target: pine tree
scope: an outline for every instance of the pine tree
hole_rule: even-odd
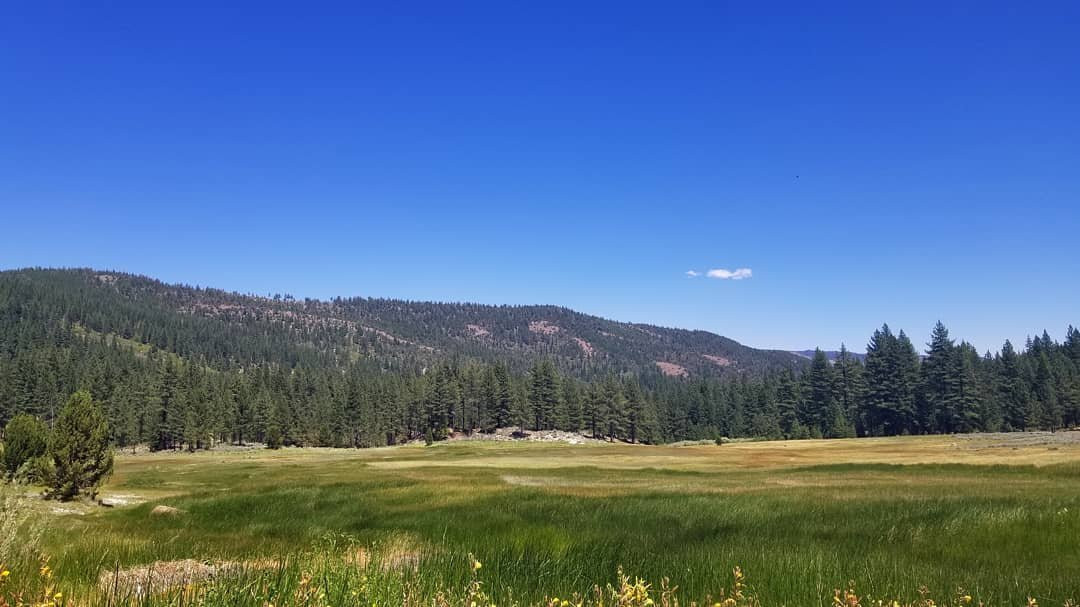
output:
[[[510,414],[511,424],[517,427],[517,433],[524,436],[526,427],[529,423],[531,415],[528,404],[528,390],[525,381],[511,382],[510,395],[511,393]]]
[[[565,417],[565,424],[561,429],[573,432],[580,432],[582,428],[582,417],[583,413],[582,400],[582,392],[579,383],[570,378],[565,378],[562,384],[563,389],[561,401]]]
[[[109,431],[104,413],[100,405],[93,400],[89,392],[81,391],[74,393],[57,418],[49,448],[55,467],[54,478],[50,496],[62,500],[68,500],[86,492],[92,500],[96,496],[98,487],[112,472],[113,456],[109,441]]]
[[[985,423],[980,411],[980,402],[985,392],[981,387],[976,370],[980,360],[976,349],[964,341],[954,349],[953,368],[950,375],[955,378],[951,385],[950,397],[947,407],[951,417],[947,423],[952,432],[972,432],[982,429]]]
[[[174,363],[167,360],[160,365],[157,384],[159,392],[156,400],[158,407],[154,422],[154,438],[151,447],[156,450],[165,450],[174,448],[178,442],[181,434],[185,396],[180,387],[180,381],[178,371]]]
[[[583,425],[587,427],[592,438],[599,438],[598,429],[601,425],[601,413],[603,409],[603,396],[602,391],[599,385],[595,383],[588,386],[583,403],[584,404],[583,417]]]
[[[955,431],[952,424],[957,416],[951,409],[959,378],[958,353],[955,352],[955,345],[944,325],[939,320],[932,331],[926,357],[921,364],[921,377],[918,395],[917,418],[918,430],[923,433],[942,432],[946,433]]]
[[[805,427],[800,423],[797,410],[799,399],[797,384],[791,371],[789,370],[782,373],[778,384],[776,398],[779,427],[785,438],[805,438],[807,434]]]
[[[892,435],[908,433],[915,429],[915,416],[914,393],[918,375],[918,357],[911,342],[902,331],[895,336],[886,324],[879,330],[875,331],[867,348],[866,377],[868,388],[863,402],[862,415],[867,432],[872,435]]]
[[[539,431],[555,428],[555,412],[558,406],[559,394],[559,388],[557,374],[550,360],[544,360],[535,364],[530,373],[530,381],[528,395],[528,402],[534,423],[533,428]]]
[[[633,380],[624,382],[623,388],[624,400],[624,411],[626,438],[632,443],[638,442],[638,438],[641,428],[645,423],[645,404],[643,395],[637,382]]]
[[[601,390],[601,397],[600,414],[603,431],[609,441],[613,441],[622,434],[626,416],[625,406],[626,402],[619,385],[614,377],[609,377],[603,384]]]
[[[1080,372],[1074,374],[1067,382],[1064,387],[1062,400],[1063,422],[1064,426],[1068,428],[1075,428],[1080,426]]]
[[[494,385],[490,407],[492,408],[495,427],[508,427],[516,422],[513,418],[514,402],[512,385],[507,368],[502,363],[494,365],[493,369]]]
[[[493,365],[486,368],[481,385],[481,412],[478,416],[478,425],[481,432],[488,433],[494,432],[502,420],[502,425],[506,425],[505,416],[501,421],[497,416],[500,401],[499,396],[499,382],[496,372],[496,367]]]
[[[826,355],[819,347],[816,350],[805,378],[806,391],[804,393],[803,407],[799,413],[799,422],[812,430],[816,429],[819,434],[826,435],[832,427],[835,413],[833,405],[833,379],[832,370]]]
[[[471,434],[473,430],[480,427],[483,415],[482,380],[479,376],[481,370],[475,366],[468,367],[462,377],[463,424],[462,429]]]
[[[1024,430],[1027,425],[1027,396],[1022,377],[1020,372],[1018,359],[1011,343],[1007,339],[1000,352],[998,363],[998,396],[1003,412],[1005,429],[1010,430]]]
[[[448,366],[443,365],[436,372],[425,405],[424,432],[431,430],[436,440],[444,439],[454,410],[460,398],[457,385]]]
[[[1036,422],[1039,426],[1053,431],[1059,429],[1062,424],[1062,411],[1055,388],[1055,379],[1050,367],[1049,357],[1046,349],[1047,345],[1044,340],[1043,349],[1037,357],[1033,400],[1038,402],[1039,417]],[[1045,336],[1045,340],[1049,340],[1049,336]]]
[[[916,432],[916,394],[918,386],[920,359],[913,344],[902,329],[896,336],[896,346],[893,351],[897,376],[897,390],[895,395],[898,416],[902,428],[901,432]]]
[[[992,432],[1001,431],[1004,422],[998,387],[998,362],[988,350],[981,359],[980,364],[976,366],[976,377],[978,389],[978,402],[977,406],[979,422],[979,428],[983,431]]]
[[[1062,346],[1066,354],[1073,364],[1076,370],[1080,372],[1080,330],[1076,329],[1071,325],[1067,328],[1066,339]]]
[[[767,378],[762,383],[756,386],[755,395],[753,399],[753,407],[750,415],[749,430],[750,436],[771,439],[777,439],[783,436],[780,426],[780,418],[776,398],[776,387],[772,378]]]
[[[834,399],[841,409],[852,430],[857,430],[858,421],[858,406],[862,399],[866,390],[863,368],[857,359],[847,350],[845,345],[841,344],[840,350],[834,364],[834,378],[835,382]]]

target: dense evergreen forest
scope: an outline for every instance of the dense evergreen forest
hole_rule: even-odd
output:
[[[869,339],[864,363],[843,350],[832,362],[819,350],[809,362],[789,353],[755,350],[713,334],[613,322],[554,307],[422,303],[372,299],[296,300],[287,296],[256,297],[176,285],[114,272],[38,269],[0,272],[0,425],[18,413],[29,413],[51,422],[71,394],[83,388],[104,404],[115,445],[149,444],[154,449],[209,448],[218,443],[264,442],[273,445],[364,447],[506,427],[579,431],[610,439],[653,443],[726,437],[796,438],[1064,428],[1080,424],[1080,332],[1070,326],[1061,344],[1044,332],[1017,350],[1007,341],[998,353],[980,355],[970,344],[954,341],[941,323],[934,327],[922,355],[906,335],[884,326]]]

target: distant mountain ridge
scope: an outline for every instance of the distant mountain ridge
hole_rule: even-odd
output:
[[[339,365],[361,362],[387,368],[424,367],[448,360],[503,361],[522,371],[538,359],[550,358],[565,372],[584,378],[610,373],[695,377],[715,377],[804,368],[807,358],[797,353],[752,348],[714,333],[614,321],[551,305],[497,306],[466,303],[438,303],[362,297],[296,300],[288,296],[263,297],[207,288],[165,283],[145,276],[88,269],[25,269],[0,272],[0,289],[13,290],[28,312],[39,315],[43,323],[74,323],[94,333],[115,335],[183,356],[205,359],[209,366],[230,367],[265,363]]]
[[[816,351],[815,349],[807,349],[809,350],[792,351],[791,353],[809,360],[812,359]],[[827,358],[830,362],[834,362],[839,358],[840,352],[835,350],[825,350],[824,352]],[[861,362],[865,362],[866,354],[848,351],[847,354],[852,358]]]

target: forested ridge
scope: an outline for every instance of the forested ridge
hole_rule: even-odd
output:
[[[278,295],[260,297],[180,285],[114,272],[32,269],[0,272],[0,424],[21,412],[52,421],[71,393],[84,388],[105,406],[113,442],[120,446],[145,443],[156,449],[206,448],[220,442],[363,447],[505,427],[580,431],[615,440],[663,442],[731,437],[785,438],[1061,428],[1080,424],[1080,333],[1070,326],[1060,344],[1044,332],[1017,350],[1007,341],[997,354],[980,354],[969,344],[954,341],[939,323],[921,354],[906,334],[883,326],[870,337],[864,362],[842,350],[832,362],[819,350],[810,361],[788,352],[756,350],[711,333],[614,322],[552,306],[493,306],[356,298],[321,301]]]

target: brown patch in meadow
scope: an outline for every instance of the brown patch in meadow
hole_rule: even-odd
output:
[[[153,593],[163,592],[189,584],[205,581],[230,570],[237,570],[237,563],[223,563],[215,565],[190,559],[171,561],[160,561],[147,565],[102,572],[98,581],[99,588],[114,596],[128,596],[141,597]]]
[[[384,571],[403,570],[409,569],[414,570],[418,568],[424,549],[421,544],[412,537],[407,535],[397,535],[377,548],[377,554],[376,563],[380,570]]]
[[[279,559],[262,558],[242,561],[224,561],[215,563],[190,559],[167,561],[157,561],[148,565],[143,565],[122,569],[106,570],[101,573],[98,580],[99,589],[114,597],[139,597],[166,592],[190,584],[196,584],[227,574],[258,570],[273,570],[281,567],[282,563]]]

